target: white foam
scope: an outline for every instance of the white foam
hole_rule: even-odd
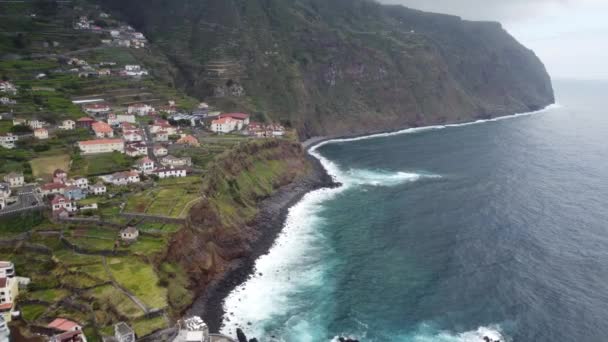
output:
[[[323,275],[327,267],[324,263],[323,253],[331,253],[331,246],[324,246],[324,240],[316,228],[322,223],[322,219],[318,214],[322,207],[322,203],[351,187],[360,185],[391,186],[424,178],[440,176],[403,172],[391,172],[379,170],[355,170],[342,171],[337,164],[323,156],[317,151],[319,147],[330,143],[356,141],[456,127],[514,118],[546,112],[560,105],[552,105],[542,110],[468,123],[411,128],[395,132],[377,134],[354,138],[335,139],[322,142],[310,148],[309,153],[319,159],[326,170],[335,180],[343,184],[340,188],[316,190],[305,195],[302,200],[290,209],[286,221],[285,226],[269,253],[259,258],[256,262],[254,275],[246,282],[235,289],[225,300],[224,307],[226,314],[221,331],[234,336],[236,328],[243,328],[249,336],[264,338],[264,333],[272,318],[288,312],[300,303],[290,303],[291,296],[307,288],[323,285]],[[433,333],[419,333],[405,337],[396,341],[432,342],[484,342],[482,337],[487,336],[495,340],[505,341],[498,327],[481,327],[474,331],[457,334],[447,332]],[[299,341],[314,341],[315,337],[306,333],[317,330],[317,337],[322,324],[317,325],[307,321],[297,321],[299,317],[292,317],[292,330],[298,331]],[[280,337],[272,341],[284,341]]]
[[[546,113],[552,110],[563,107],[559,104],[552,104],[540,110],[497,117],[496,118],[479,120],[471,122],[460,123],[456,124],[438,125],[427,126],[423,127],[409,128],[393,132],[373,134],[352,138],[345,138],[333,139],[321,142],[310,149],[315,151],[317,148],[328,144],[340,142],[348,142],[372,139],[405,134],[410,134],[443,129],[454,127],[460,127],[504,120],[512,119],[520,117]]]

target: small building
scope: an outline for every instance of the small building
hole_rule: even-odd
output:
[[[106,186],[102,183],[97,183],[93,185],[91,185],[89,186],[89,190],[91,194],[96,195],[101,195],[106,193],[107,191],[107,190]]]
[[[16,276],[14,265],[11,261],[0,261],[0,278],[12,278]]]
[[[166,132],[167,135],[177,134],[178,131],[176,127],[172,126],[167,120],[158,119],[154,121],[154,122],[149,128],[151,133],[156,134],[160,132]]]
[[[0,135],[0,146],[9,149],[15,148],[15,144],[18,140],[18,136],[11,133],[7,133],[4,135]]]
[[[57,318],[47,325],[47,328],[52,329],[59,332],[80,331],[82,331],[82,326],[77,323],[67,319],[63,318]]]
[[[83,117],[79,119],[78,119],[76,123],[76,126],[80,128],[88,128],[90,129],[93,123],[97,121],[96,120],[90,117]]]
[[[72,120],[68,119],[69,120],[63,120],[62,123],[58,128],[62,130],[71,130],[75,129],[76,125],[76,122]]]
[[[34,130],[34,137],[40,140],[45,140],[49,138],[49,134],[47,129],[45,128],[39,128]]]
[[[72,200],[76,200],[74,201],[85,199],[87,196],[87,190],[85,189],[80,188],[76,186],[71,185],[66,187],[63,194],[67,199]]]
[[[17,89],[14,84],[9,81],[1,81],[0,79],[0,92],[15,94],[17,93]]]
[[[27,120],[23,118],[13,118],[12,122],[13,124],[13,126],[23,125],[27,125]]]
[[[169,155],[166,156],[160,159],[161,166],[162,165],[166,167],[180,167],[191,166],[192,162],[190,157],[176,157]]]
[[[10,185],[10,187],[20,187],[24,185],[25,183],[23,173],[19,172],[11,172],[4,176],[4,181]]]
[[[124,322],[120,322],[115,325],[114,328],[115,335],[114,336],[117,341],[118,342],[136,342],[134,330],[128,325]]]
[[[104,122],[98,121],[100,122],[97,122],[93,123],[91,127],[95,134],[97,138],[111,138],[115,135],[114,134],[113,130],[110,125]]]
[[[123,139],[127,142],[136,142],[143,141],[144,139],[144,135],[142,131],[138,129],[134,129],[132,130],[124,130],[123,133]]]
[[[135,227],[130,226],[120,231],[120,238],[124,241],[129,241],[131,242],[137,240],[139,233],[138,229]]]
[[[83,108],[85,112],[92,114],[96,114],[107,113],[111,111],[110,105],[98,103],[94,103],[92,104],[85,104]]]
[[[199,147],[200,145],[199,141],[194,136],[190,135],[184,135],[184,136],[180,138],[177,142],[177,144],[187,145],[195,147]]]
[[[10,185],[7,183],[0,183],[0,198],[6,199],[11,196],[12,190],[11,192]]]
[[[187,170],[184,168],[176,168],[171,167],[167,168],[162,168],[154,170],[153,173],[161,179],[170,178],[179,178],[186,177],[187,175]]]
[[[78,142],[78,146],[83,154],[91,154],[108,153],[116,151],[124,154],[124,143],[122,139],[99,139],[95,140],[82,141]]]
[[[78,330],[76,331],[70,331],[61,333],[57,335],[52,336],[49,341],[50,342],[87,342],[87,340],[85,335],[82,330]]]
[[[189,318],[183,319],[177,322],[178,333],[173,342],[210,342],[211,338],[207,324],[198,316],[194,316]],[[232,341],[231,339],[227,341]]]
[[[101,68],[103,69],[99,69],[97,72],[99,76],[110,76],[111,74],[111,70],[106,68]]]
[[[61,169],[56,169],[53,173],[53,182],[56,183],[66,183],[68,175],[67,172]]]
[[[85,190],[89,188],[88,187],[89,183],[87,178],[83,177],[79,177],[72,179],[67,182],[70,185],[76,186],[80,188]]]
[[[153,152],[154,156],[159,157],[167,156],[168,152],[167,148],[161,145],[155,145],[153,149]]]
[[[169,140],[169,134],[165,131],[159,131],[154,134],[154,141],[157,142],[168,142]]]
[[[10,322],[12,318],[12,312],[14,308],[14,302],[17,297],[19,292],[18,283],[16,278],[0,277],[0,313],[4,318],[5,322]]]
[[[63,194],[65,189],[68,187],[64,184],[62,183],[58,183],[52,182],[54,183],[49,183],[45,184],[40,187],[41,194],[44,196],[47,196],[59,194]]]
[[[47,125],[47,124],[44,120],[32,119],[28,121],[28,123],[29,127],[34,130],[43,128],[43,127]]]
[[[76,204],[64,196],[60,194],[56,195],[55,196],[51,202],[52,210],[54,215],[62,210],[64,210],[68,212],[69,213],[75,212],[77,209]]]
[[[155,111],[154,107],[151,106],[147,104],[137,103],[139,104],[133,104],[128,106],[127,110],[128,114],[133,114],[141,116],[147,115],[154,112]]]
[[[234,119],[230,117],[221,118],[212,120],[210,127],[211,131],[220,134],[226,134],[239,129],[239,124],[243,122]]]
[[[130,171],[126,172],[119,172],[109,175],[100,177],[106,182],[114,185],[121,186],[137,183],[141,182],[140,181],[139,173],[135,171]]]
[[[126,146],[126,151],[128,155],[134,157],[143,156],[147,156],[148,154],[148,148],[145,142],[132,142],[132,143],[128,143]]]
[[[153,172],[155,168],[155,162],[151,159],[147,157],[145,157],[137,161],[136,165],[139,171],[143,173],[144,174],[149,174]]]
[[[126,123],[134,124],[136,123],[136,119],[134,115],[130,114],[109,114],[107,120],[109,125],[114,126],[121,125],[119,124]]]

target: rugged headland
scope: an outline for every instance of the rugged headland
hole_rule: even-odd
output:
[[[136,0],[100,0],[125,16],[132,25],[145,32],[154,46],[165,54],[170,64],[164,77],[189,93],[225,107],[256,113],[257,119],[271,119],[295,127],[303,138],[319,135],[345,135],[369,133],[404,127],[466,121],[539,109],[554,102],[551,81],[542,63],[533,52],[520,44],[497,23],[466,21],[454,16],[427,13],[398,6],[381,5],[370,0],[153,0],[144,2]]]

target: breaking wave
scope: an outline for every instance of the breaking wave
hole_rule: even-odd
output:
[[[441,178],[437,175],[398,171],[352,169],[344,171],[334,162],[326,158],[317,151],[319,147],[331,143],[355,141],[435,130],[502,120],[522,116],[543,113],[560,106],[552,105],[540,111],[525,113],[468,123],[412,128],[390,133],[383,133],[353,138],[329,140],[318,144],[309,149],[309,153],[317,158],[334,180],[342,184],[339,188],[317,190],[306,194],[300,202],[290,208],[284,227],[269,253],[256,260],[255,271],[248,281],[240,285],[225,299],[224,306],[226,314],[220,331],[234,336],[236,328],[243,328],[247,335],[265,341],[287,341],[284,336],[298,336],[298,341],[321,341],[327,338],[327,332],[323,330],[325,325],[322,317],[304,315],[324,303],[316,303],[311,299],[298,297],[311,289],[322,291],[329,287],[327,273],[331,267],[330,262],[333,251],[326,238],[318,228],[325,223],[321,213],[324,209],[323,204],[351,187],[362,186],[393,186],[426,178]],[[498,326],[481,327],[476,330],[460,333],[445,332],[423,325],[414,332],[390,339],[396,341],[419,342],[483,342],[486,336],[495,341],[510,341],[503,334]]]

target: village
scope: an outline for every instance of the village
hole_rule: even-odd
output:
[[[159,80],[153,63],[149,61],[148,41],[144,35],[101,9],[84,4],[57,13],[57,30],[65,33],[55,36],[47,35],[36,45],[37,59],[16,59],[0,61],[0,183],[0,273],[0,342],[16,334],[23,341],[132,341],[168,331],[169,341],[234,341],[228,337],[211,333],[199,317],[180,318],[179,313],[191,302],[193,294],[188,288],[187,275],[175,264],[158,262],[158,255],[165,250],[172,234],[182,227],[190,209],[201,197],[200,188],[208,165],[218,156],[244,141],[267,139],[294,139],[293,131],[261,114],[226,111],[212,99],[196,99]],[[32,24],[50,20],[33,10],[30,4],[0,4],[22,14],[24,19]],[[244,95],[241,89],[226,95]]]

